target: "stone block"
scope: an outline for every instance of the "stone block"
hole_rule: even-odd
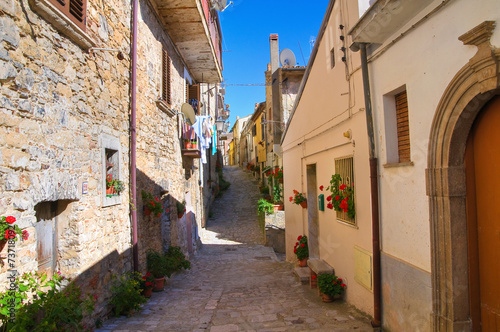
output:
[[[302,284],[308,284],[309,282],[309,268],[305,267],[297,267],[295,268],[294,269],[294,273],[295,275]]]
[[[17,71],[11,62],[0,61],[0,80],[7,80],[13,78],[15,78],[17,74]]]
[[[19,30],[14,20],[9,17],[3,16],[4,17],[0,17],[0,41],[5,41],[15,47],[19,46],[20,37]]]

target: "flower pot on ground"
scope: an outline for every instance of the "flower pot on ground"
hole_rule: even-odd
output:
[[[294,252],[296,255],[299,262],[305,260],[305,265],[303,266],[307,266],[307,259],[309,256],[308,245],[307,236],[303,235],[299,235],[297,239],[297,241],[294,247]]]
[[[151,273],[155,279],[165,278],[163,277],[167,274],[167,266],[165,256],[161,253],[152,249],[148,249],[146,256],[147,271]]]
[[[120,275],[114,277],[111,289],[113,295],[110,301],[114,308],[115,316],[125,315],[129,315],[133,312],[139,309],[142,303],[146,302],[146,298],[141,294],[142,292],[141,286],[142,276],[138,272],[128,273]]]
[[[330,302],[339,297],[345,292],[346,286],[343,282],[343,280],[332,274],[320,274],[317,278],[318,290],[322,295],[326,295],[324,298],[323,302]]]
[[[163,277],[161,278],[155,278],[154,284],[154,288],[151,290],[155,292],[160,292],[164,290],[165,278]]]
[[[300,206],[303,208],[307,208],[307,201],[304,201],[300,203]]]
[[[153,289],[155,285],[155,279],[153,275],[151,273],[147,272],[143,277],[142,275],[141,285],[140,285],[142,290],[143,290],[142,294],[147,298],[150,298],[152,294]]]

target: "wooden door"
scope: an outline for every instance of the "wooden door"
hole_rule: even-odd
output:
[[[476,120],[469,136],[466,153],[467,195],[467,207],[469,239],[469,269],[470,283],[471,315],[474,331],[500,331],[500,175],[500,97],[495,97],[482,111]]]
[[[37,218],[37,222],[35,226],[37,239],[37,249],[38,271],[41,272],[45,272],[49,275],[51,275],[55,272],[56,256],[56,226],[57,202],[43,202],[38,205],[36,209]]]

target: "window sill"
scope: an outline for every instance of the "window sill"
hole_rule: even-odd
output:
[[[346,226],[348,226],[355,229],[359,229],[359,228],[356,223],[352,223],[336,218],[337,222]]]
[[[411,160],[410,162],[394,163],[387,163],[382,166],[385,168],[401,167],[406,166],[414,166],[414,164]]]
[[[90,36],[74,23],[64,14],[47,0],[29,0],[29,3],[33,10],[43,17],[46,20],[53,25],[62,33],[82,48],[86,50],[97,45],[90,37]]]
[[[169,116],[172,117],[176,115],[176,112],[172,109],[168,105],[165,101],[161,100],[157,100],[156,103],[158,108]]]

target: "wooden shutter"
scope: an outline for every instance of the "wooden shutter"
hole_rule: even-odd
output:
[[[50,4],[51,3],[65,15],[74,23],[80,28],[84,31],[86,31],[86,8],[87,0],[49,0]]]
[[[188,99],[194,99],[198,101],[199,101],[199,84],[194,84],[196,85],[189,85],[188,95]]]
[[[169,105],[171,105],[171,66],[170,62],[171,62],[166,49],[164,47],[162,55],[162,100],[166,102]]]
[[[395,94],[396,106],[397,132],[398,142],[398,148],[399,162],[410,162],[410,139],[409,128],[408,111],[407,94],[406,90],[396,95]]]

